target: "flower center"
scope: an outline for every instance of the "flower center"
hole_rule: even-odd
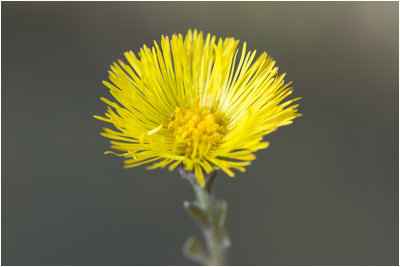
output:
[[[168,128],[174,137],[177,143],[178,153],[187,155],[193,153],[193,149],[206,150],[214,150],[219,142],[225,134],[225,128],[222,117],[212,112],[212,109],[206,106],[199,106],[200,97],[197,97],[195,101],[194,105],[183,108],[177,107],[171,116],[171,120],[168,126]],[[193,154],[197,154],[196,150]]]

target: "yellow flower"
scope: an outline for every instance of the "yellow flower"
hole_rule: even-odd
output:
[[[284,82],[285,74],[279,75],[273,59],[264,52],[255,61],[256,51],[246,52],[245,42],[239,57],[238,48],[238,41],[233,38],[218,39],[208,34],[204,40],[202,32],[189,30],[185,38],[181,34],[172,36],[171,40],[167,37],[161,36],[161,48],[156,41],[151,49],[144,45],[136,57],[132,51],[124,53],[129,65],[120,60],[112,65],[108,76],[112,83],[104,82],[117,102],[101,98],[109,107],[104,117],[94,117],[113,124],[117,131],[105,128],[102,135],[111,139],[111,148],[124,152],[116,155],[125,157],[125,169],[152,162],[148,169],[168,166],[171,171],[181,163],[185,170],[194,171],[199,183],[204,186],[204,173],[209,173],[218,168],[233,178],[232,168],[242,171],[255,159],[254,152],[266,148],[270,143],[263,141],[263,136],[270,133],[281,126],[291,124],[293,119],[299,116],[296,109],[298,105],[290,105],[299,98],[280,103],[294,90]]]

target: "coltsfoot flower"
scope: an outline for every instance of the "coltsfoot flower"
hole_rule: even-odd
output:
[[[273,59],[264,52],[256,59],[256,51],[246,52],[246,42],[238,54],[238,41],[233,38],[217,39],[209,34],[204,38],[202,32],[189,30],[186,36],[173,34],[172,38],[161,36],[161,48],[156,41],[151,49],[144,45],[137,56],[131,51],[124,53],[129,65],[120,60],[112,65],[108,75],[111,82],[103,81],[117,102],[101,98],[109,107],[104,117],[94,117],[113,124],[116,130],[104,128],[103,136],[112,139],[110,148],[124,152],[119,154],[110,151],[106,152],[125,157],[125,168],[151,163],[149,169],[168,166],[170,171],[182,164],[185,170],[193,171],[200,184],[204,186],[204,174],[219,168],[230,176],[234,176],[233,168],[243,172],[255,157],[254,152],[267,147],[270,143],[263,141],[263,137],[282,126],[291,124],[294,118],[301,116],[297,112],[297,104],[290,105],[300,98],[281,102],[292,93],[293,88],[283,81],[285,74],[278,75],[278,70]]]

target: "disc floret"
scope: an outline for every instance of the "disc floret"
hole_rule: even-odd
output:
[[[171,120],[168,125],[168,129],[174,137],[176,142],[179,143],[178,149],[180,153],[187,156],[196,153],[196,148],[207,147],[207,150],[215,150],[218,144],[224,136],[225,128],[222,117],[219,115],[214,113],[210,107],[206,106],[200,106],[200,98],[197,97],[194,104],[183,108],[177,106],[171,116]]]

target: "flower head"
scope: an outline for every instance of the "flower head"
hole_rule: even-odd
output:
[[[293,119],[299,116],[296,109],[298,105],[291,105],[296,99],[281,103],[293,90],[284,80],[285,74],[279,75],[273,59],[264,52],[255,60],[256,51],[246,52],[246,42],[238,54],[238,41],[233,38],[217,39],[209,34],[204,38],[202,32],[189,30],[185,37],[174,34],[171,39],[161,36],[161,48],[156,41],[151,49],[144,45],[137,56],[131,51],[124,53],[129,65],[120,60],[112,65],[108,75],[111,83],[104,81],[117,103],[101,98],[109,106],[105,117],[95,116],[95,118],[111,123],[118,130],[104,129],[103,136],[112,139],[110,147],[123,153],[106,152],[125,157],[125,167],[128,168],[152,162],[148,169],[168,166],[171,171],[181,163],[186,170],[194,171],[199,183],[204,185],[204,173],[209,173],[218,167],[233,178],[232,168],[242,171],[255,159],[254,152],[267,147],[270,143],[263,141],[263,136],[270,133],[281,126],[291,124]]]

